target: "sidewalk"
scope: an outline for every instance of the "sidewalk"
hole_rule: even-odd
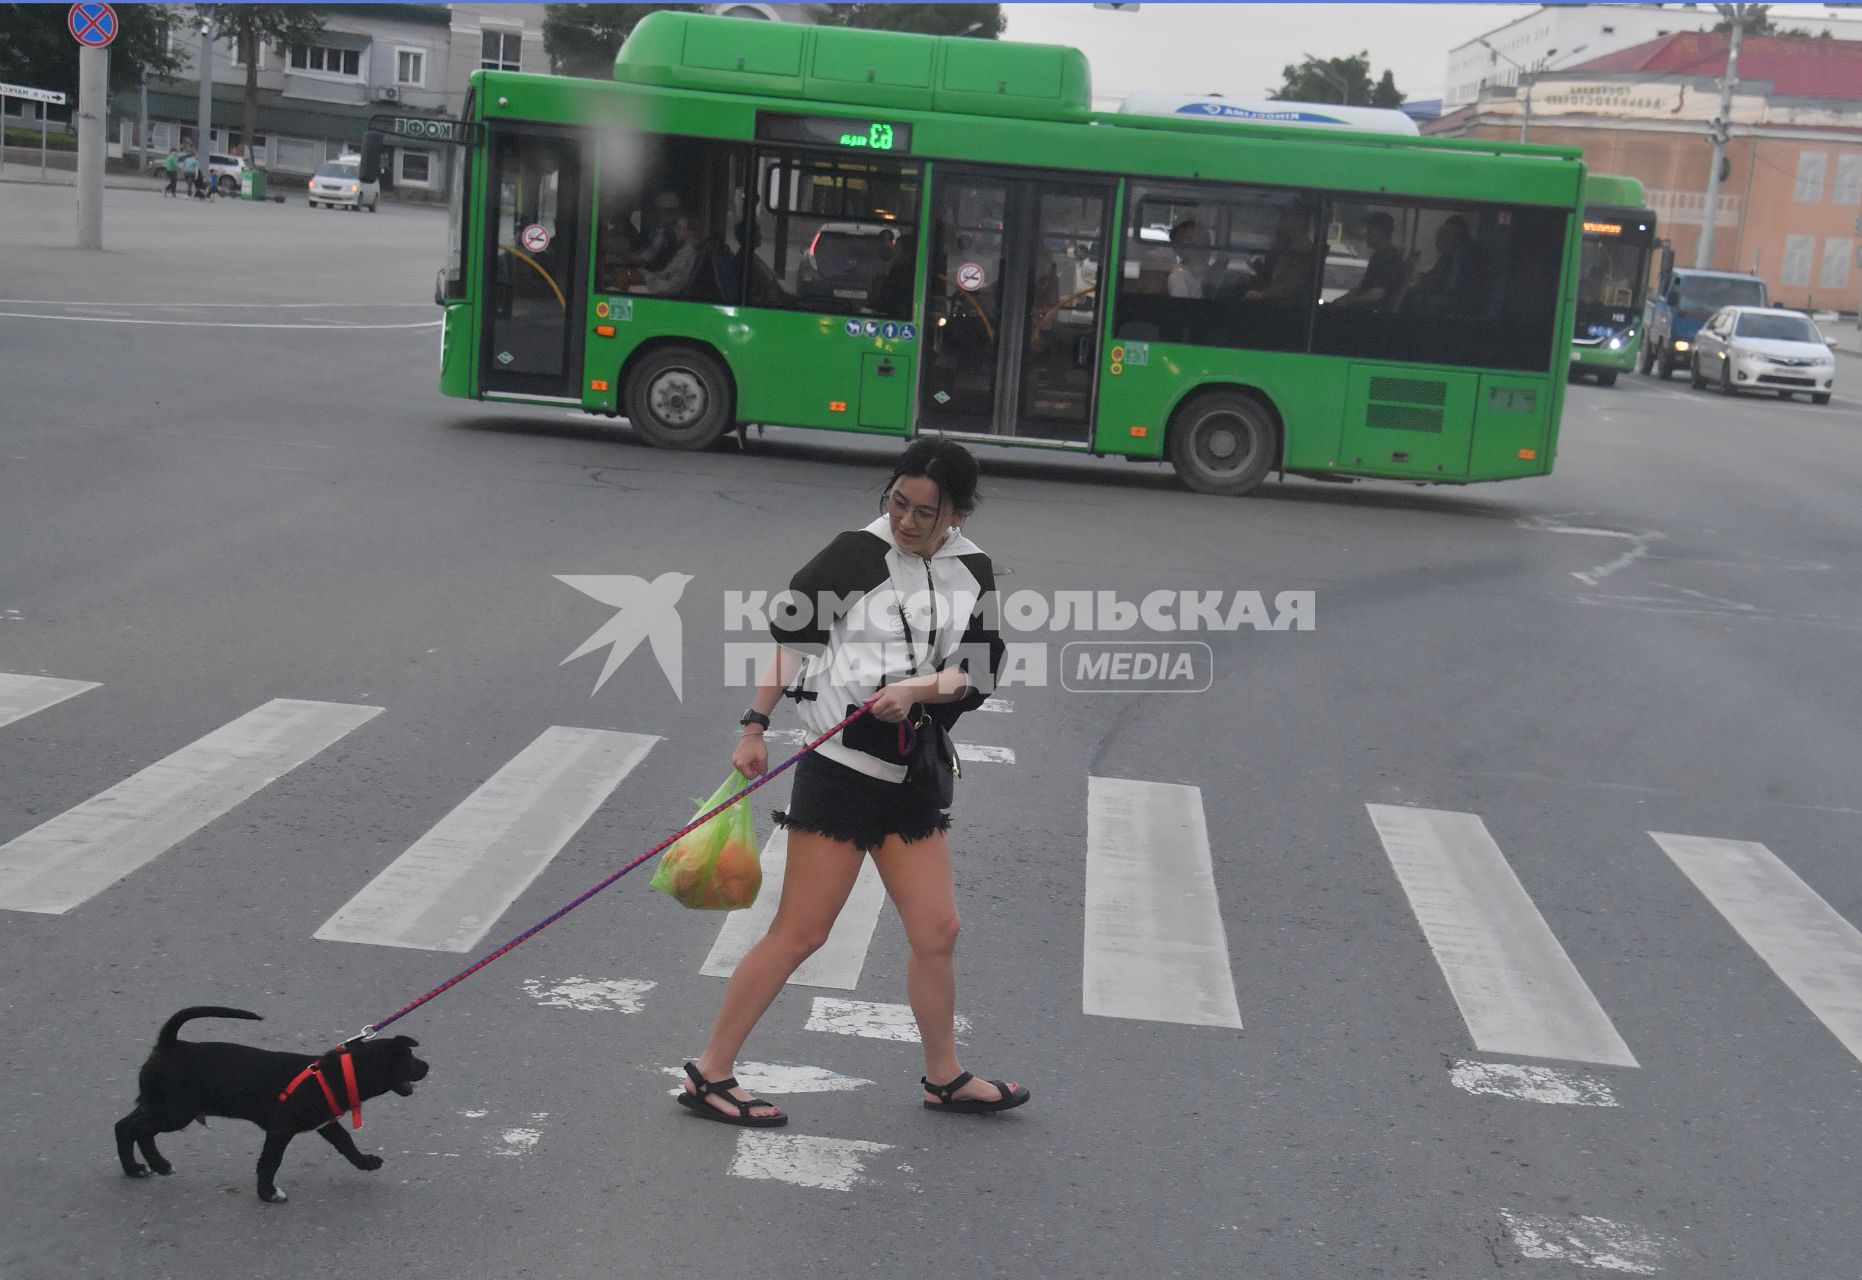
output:
[[[42,178],[36,165],[27,168],[10,160],[0,175],[0,183],[7,183],[73,187],[77,185],[76,171],[48,168]],[[161,191],[166,179],[106,172],[104,186],[109,189]]]

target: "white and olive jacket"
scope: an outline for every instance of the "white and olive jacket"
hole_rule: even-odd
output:
[[[948,730],[962,713],[981,705],[999,676],[1003,653],[993,568],[987,555],[960,532],[952,533],[930,559],[900,549],[892,539],[889,520],[883,515],[862,529],[842,533],[793,576],[787,597],[779,597],[771,614],[771,633],[780,645],[807,656],[808,662],[787,695],[795,699],[808,739],[821,735],[888,684],[954,665],[968,673],[969,688],[959,700],[925,707],[931,718]],[[899,783],[906,775],[896,727],[867,715],[821,745],[818,754],[872,777]]]

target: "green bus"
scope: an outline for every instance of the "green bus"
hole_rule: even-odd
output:
[[[1656,232],[1655,212],[1647,208],[1642,184],[1633,178],[1586,173],[1577,305],[1569,371],[1573,379],[1589,374],[1605,387],[1613,385],[1619,372],[1634,369],[1642,341],[1643,311]]]
[[[851,30],[662,12],[644,18],[619,52],[612,82],[475,71],[462,121],[378,120],[379,127],[455,142],[449,259],[435,290],[444,311],[441,389],[453,397],[565,406],[628,420],[654,446],[697,450],[750,423],[1039,447],[1169,462],[1194,491],[1245,494],[1271,473],[1455,483],[1547,475],[1554,461],[1574,303],[1583,166],[1578,150],[1093,110],[1086,58],[1069,47]]]

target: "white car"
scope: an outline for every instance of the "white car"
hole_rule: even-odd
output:
[[[360,175],[360,157],[351,155],[327,162],[318,168],[307,184],[307,202],[313,208],[324,205],[355,210],[365,208],[374,213],[379,204],[380,188],[378,181],[363,181]]]
[[[1698,389],[1712,382],[1723,395],[1734,395],[1742,389],[1769,390],[1788,400],[1800,391],[1808,394],[1814,404],[1828,404],[1832,394],[1835,359],[1815,325],[1803,314],[1785,309],[1747,306],[1727,306],[1715,313],[1699,330],[1690,359],[1691,385]]]
[[[247,163],[243,157],[210,152],[208,159],[209,180],[219,194],[227,196],[237,195],[246,183]]]

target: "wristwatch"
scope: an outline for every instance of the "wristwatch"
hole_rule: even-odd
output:
[[[752,708],[746,711],[739,722],[740,726],[747,726],[754,724],[765,730],[769,729],[771,722],[769,716],[759,712]]]

